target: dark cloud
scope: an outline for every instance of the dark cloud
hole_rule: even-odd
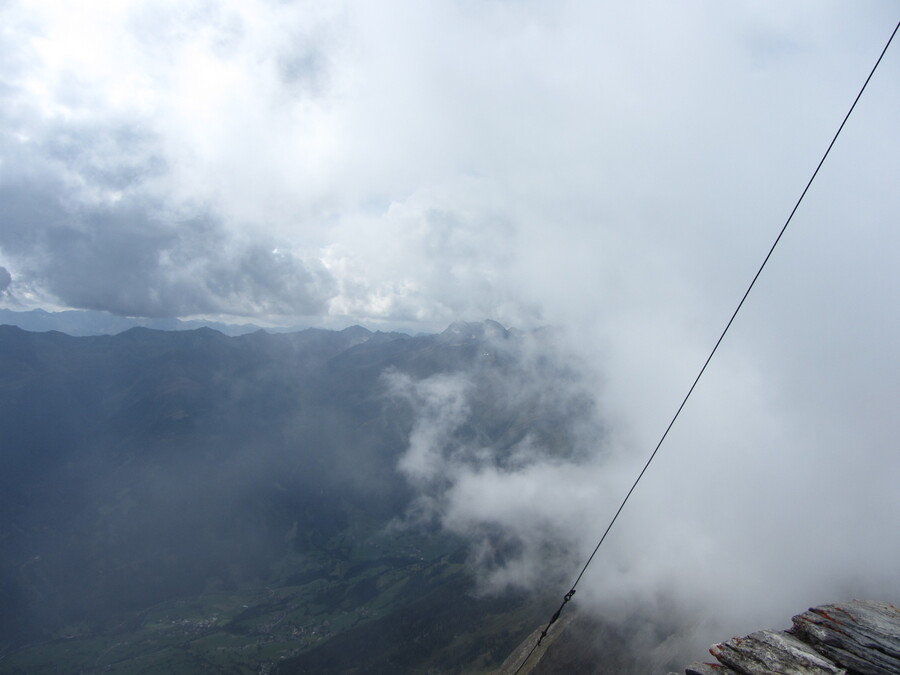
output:
[[[153,198],[137,195],[103,203],[85,203],[74,199],[62,178],[47,175],[23,181],[8,177],[0,186],[0,200],[4,214],[0,223],[0,248],[17,266],[31,284],[44,288],[61,302],[73,307],[104,310],[121,315],[157,317],[212,313],[311,315],[323,313],[333,292],[333,283],[325,268],[276,251],[273,244],[264,244],[265,236],[250,242],[238,242],[214,216],[202,212],[186,215]],[[100,185],[112,180],[128,181],[119,170],[98,176]]]
[[[273,314],[282,315],[320,315],[327,312],[327,303],[334,293],[334,285],[331,275],[320,264],[301,261],[290,255],[255,242],[239,248],[235,255],[211,260],[206,267],[207,273],[204,284],[217,303],[219,312],[233,312],[235,308],[245,307],[252,308],[257,315]]]
[[[43,141],[43,150],[48,161],[56,163],[67,172],[76,174],[87,184],[96,188],[121,191],[138,186],[146,180],[164,175],[167,163],[158,148],[158,140],[145,130],[137,126],[128,124],[89,124],[60,126],[49,129]]]
[[[8,270],[4,267],[0,266],[0,293],[4,293],[9,287],[12,281],[12,277]]]

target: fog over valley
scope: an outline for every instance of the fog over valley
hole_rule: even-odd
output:
[[[667,2],[342,2],[201,0],[55,3],[0,2],[0,613],[0,672],[491,672],[557,608],[677,409],[900,18],[893,3]],[[710,643],[786,622],[810,606],[858,598],[900,604],[900,454],[896,452],[900,403],[899,237],[900,51],[891,46],[729,333],[565,610],[593,626],[579,640],[607,653],[609,672],[669,672],[703,657]]]

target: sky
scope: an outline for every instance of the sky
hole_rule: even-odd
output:
[[[569,533],[577,559],[591,549],[613,507],[658,439],[791,209],[899,18],[894,1],[617,2],[470,0],[351,2],[184,0],[65,2],[0,1],[0,305],[12,309],[91,309],[138,317],[211,317],[263,323],[440,330],[452,321],[490,318],[517,328],[555,325],[587,374],[607,431],[596,467],[536,463],[499,475],[460,470],[444,503],[447,527],[492,521],[521,532],[529,514]],[[748,632],[817,604],[856,595],[900,602],[900,500],[896,410],[900,409],[900,297],[898,216],[900,212],[900,45],[893,45],[704,380],[589,576],[582,596],[592,603],[660,602],[661,592],[703,619]],[[418,385],[461,402],[465,385],[422,383]],[[473,497],[507,495],[494,504]]]

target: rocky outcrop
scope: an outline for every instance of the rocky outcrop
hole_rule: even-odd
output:
[[[852,601],[815,607],[793,617],[792,627],[784,631],[762,630],[743,637],[735,637],[712,646],[710,652],[717,662],[695,663],[684,669],[685,675],[900,675],[900,609],[884,602]],[[563,617],[551,627],[541,646],[531,652],[542,629],[537,629],[507,659],[495,675],[568,675],[572,673],[590,673],[594,675],[660,672],[660,660],[644,652],[651,642],[635,640],[634,629],[576,614]]]
[[[696,663],[685,669],[685,675],[768,675],[774,673],[785,673],[827,675],[895,675],[900,673],[900,609],[888,603],[852,601],[812,608],[794,617],[791,628],[784,632],[764,630],[713,645],[709,650],[719,663]]]

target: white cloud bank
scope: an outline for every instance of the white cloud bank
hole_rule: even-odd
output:
[[[645,621],[652,639],[638,632],[642,650],[652,650],[660,668],[702,658],[710,643],[765,627],[781,627],[794,614],[809,606],[858,597],[900,601],[895,562],[900,554],[900,538],[892,525],[900,514],[900,499],[895,488],[900,458],[876,438],[896,424],[888,416],[874,421],[879,430],[857,428],[868,417],[843,396],[783,399],[785,372],[766,378],[766,364],[750,364],[732,349],[715,362],[578,586],[577,605],[608,620]],[[650,387],[646,406],[611,405],[612,399],[638,393],[641,387],[623,381],[645,370],[600,366],[607,380],[601,385],[592,370],[566,364],[566,346],[542,339],[536,352],[555,364],[538,370],[527,349],[516,355],[516,370],[486,385],[483,372],[477,369],[419,380],[393,372],[388,378],[392,391],[411,405],[416,420],[399,467],[419,494],[409,514],[410,522],[436,522],[472,541],[470,560],[483,588],[490,591],[511,587],[566,593],[621,502],[678,402],[672,399],[670,410],[654,404]],[[513,445],[471,437],[471,429],[483,419],[486,398],[493,402],[506,397],[514,408],[537,412],[532,419],[562,419],[569,436],[564,440],[531,436]],[[882,406],[897,404],[897,393],[882,389]],[[497,342],[488,353],[510,349]]]

